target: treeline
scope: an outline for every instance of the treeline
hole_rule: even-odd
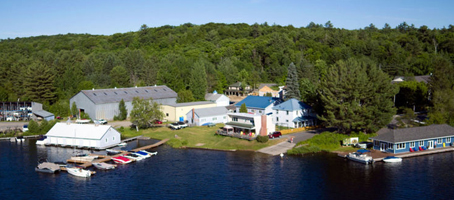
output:
[[[262,24],[224,24],[210,23],[202,25],[185,24],[178,26],[166,26],[151,28],[144,25],[136,32],[120,33],[108,36],[81,34],[73,34],[10,39],[0,41],[0,101],[32,101],[43,102],[59,115],[69,112],[68,99],[82,89],[139,86],[161,84],[167,85],[181,95],[180,101],[201,100],[205,91],[222,91],[230,84],[241,81],[256,87],[263,82],[285,83],[288,65],[293,62],[297,68],[302,99],[310,103],[310,99],[315,99],[317,84],[321,76],[327,76],[323,70],[341,60],[346,60],[350,58],[365,59],[391,76],[401,75],[408,77],[435,73],[441,63],[451,66],[454,59],[454,26],[440,29],[430,29],[426,26],[415,27],[404,22],[393,29],[386,23],[382,29],[372,24],[360,30],[350,30],[335,28],[329,21],[325,25],[311,23],[306,27],[285,26]]]

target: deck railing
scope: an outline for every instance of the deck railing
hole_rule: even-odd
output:
[[[250,134],[245,135],[238,132],[230,131],[229,131],[221,130],[221,129],[216,131],[216,134],[226,136],[240,138],[240,139],[255,140],[257,136],[255,133],[253,136],[248,135]]]

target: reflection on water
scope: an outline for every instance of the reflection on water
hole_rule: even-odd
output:
[[[404,159],[402,163],[384,163],[378,162],[373,165],[366,165],[346,160],[333,154],[316,154],[304,156],[272,156],[251,152],[230,152],[184,149],[173,149],[165,145],[153,149],[159,152],[157,156],[127,165],[122,165],[112,171],[99,171],[91,178],[81,178],[68,175],[65,171],[58,174],[44,174],[33,172],[39,160],[48,160],[54,162],[62,162],[81,150],[69,148],[35,146],[34,140],[27,140],[23,143],[0,141],[1,160],[0,165],[0,186],[2,193],[2,199],[30,199],[38,197],[42,199],[121,199],[148,199],[152,197],[156,199],[321,199],[358,198],[385,199],[406,199],[413,196],[421,198],[446,199],[454,194],[454,190],[451,186],[454,179],[452,162],[454,158],[454,153],[447,153]],[[123,150],[128,150],[153,143],[156,141],[135,140],[129,143]],[[82,150],[83,153],[92,153],[88,150]],[[99,155],[105,151],[98,151]]]

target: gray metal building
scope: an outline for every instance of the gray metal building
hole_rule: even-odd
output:
[[[91,119],[101,119],[112,120],[114,116],[119,114],[119,103],[123,98],[128,112],[128,117],[133,107],[132,104],[133,97],[139,97],[145,99],[153,98],[154,101],[160,104],[175,104],[177,97],[177,93],[168,87],[164,85],[162,86],[151,86],[141,87],[123,88],[103,89],[83,90],[81,91],[70,99],[71,107],[74,101],[79,110],[88,114]]]

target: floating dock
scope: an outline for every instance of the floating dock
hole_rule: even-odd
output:
[[[70,159],[67,160],[67,163],[78,163],[80,167],[85,168],[92,166],[92,163],[106,162],[111,160],[112,157],[120,156],[125,154],[129,152],[126,151],[120,151],[122,152],[116,155],[110,156],[95,154],[90,154],[90,156],[97,156],[102,159],[96,159],[92,162],[81,161]],[[132,150],[130,151],[138,152],[136,151],[144,150],[156,147],[161,145],[167,142],[170,139],[165,139],[156,143],[149,145],[141,147]],[[138,137],[134,138],[137,139]]]
[[[454,151],[454,147],[443,147],[445,148],[440,148],[432,149],[421,151],[413,152],[401,153],[397,154],[387,153],[375,150],[371,150],[371,153],[367,153],[370,154],[375,162],[382,161],[385,157],[389,156],[393,156],[403,158],[413,157],[427,155]],[[348,152],[341,152],[337,154],[339,155],[338,156],[346,158],[345,157],[350,153]]]

